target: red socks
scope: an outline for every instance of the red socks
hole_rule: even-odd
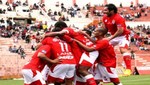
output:
[[[94,79],[92,74],[90,74],[86,76],[85,77],[87,84],[88,85],[97,85]]]
[[[123,56],[123,57],[126,67],[126,69],[130,69],[131,71],[131,56],[130,55],[127,55]]]

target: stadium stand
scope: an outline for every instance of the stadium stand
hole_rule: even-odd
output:
[[[28,61],[29,61],[34,51],[31,48],[31,44],[29,43],[27,43],[23,40],[18,40],[17,46],[21,46],[20,45],[23,47],[26,54],[26,55],[25,59],[21,59],[20,55],[16,53],[13,53],[9,52],[9,46],[15,45],[12,37],[10,38],[5,38],[0,36],[0,79],[20,78],[21,78],[21,70],[23,65]],[[66,13],[68,12],[63,12],[62,14],[69,17],[69,21],[67,21],[65,22],[69,25],[73,25],[73,23],[76,27],[81,28],[86,25],[87,25],[95,20],[92,18],[96,15],[93,14],[93,11],[94,7],[91,7],[89,11],[87,10],[82,10],[78,12],[80,12],[79,14],[81,15],[77,15],[74,17],[70,17],[72,16]],[[132,50],[136,51],[135,52],[135,57],[132,61],[132,63],[133,71],[135,67],[143,66],[142,67],[146,66],[150,67],[150,57],[149,50],[147,51],[143,50],[139,50],[138,46],[132,45]],[[31,12],[31,14],[32,18],[36,18],[37,21],[38,22],[43,21],[43,22],[47,21],[49,22],[48,24],[49,26],[56,22],[57,21],[53,21],[51,16],[49,17],[45,11],[41,8],[39,9],[33,9]],[[14,17],[25,18],[30,18],[30,16],[18,16],[15,11],[7,11],[6,14],[0,14],[0,18],[10,18]],[[118,69],[118,74],[122,75],[123,71],[123,65],[122,58],[118,49],[117,47],[116,49],[117,57],[118,65],[117,63]],[[133,22],[138,21],[150,21],[150,9],[148,8],[147,14],[146,17],[144,13],[142,13],[142,17],[138,18],[134,18]],[[131,14],[135,11],[129,9],[129,7],[124,7],[126,8],[122,8],[118,9],[121,10],[125,9],[127,13]],[[54,12],[54,10],[60,11],[61,9],[57,7],[53,6],[52,12]],[[0,5],[2,9],[3,8],[7,8],[7,6],[5,5]],[[97,10],[101,10],[104,8],[102,7],[96,7]],[[57,15],[56,17],[55,15],[56,20],[57,20],[61,17]],[[89,13],[90,13],[88,18],[86,18],[86,14]],[[32,25],[37,26],[35,22],[36,22],[35,20]],[[141,32],[137,29],[133,29],[137,32]],[[143,32],[142,32],[145,36],[149,35]],[[147,46],[148,49],[150,49],[149,43]],[[41,10],[43,13],[43,15],[41,14],[40,13]],[[1,35],[1,31],[0,33]]]
[[[0,79],[7,79],[16,78],[20,78],[21,76],[20,72],[22,68],[23,65],[28,62],[32,54],[32,51],[30,47],[29,49],[29,45],[24,42],[17,42],[21,45],[24,46],[26,50],[24,51],[27,53],[27,57],[26,55],[25,59],[21,59],[20,55],[16,53],[12,53],[8,51],[9,48],[8,47],[12,45],[13,45],[13,39],[11,38],[2,38],[1,36],[0,41],[1,44],[0,49],[1,49],[0,52],[1,53],[0,56],[0,60],[1,64],[0,65],[0,70],[1,68],[0,72],[1,76],[0,74]]]

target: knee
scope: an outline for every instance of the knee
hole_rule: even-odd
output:
[[[83,67],[79,67],[78,70],[78,71],[80,74],[84,73],[84,71]]]

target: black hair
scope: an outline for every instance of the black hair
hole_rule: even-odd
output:
[[[115,5],[110,3],[111,4],[106,4],[105,7],[107,7],[109,11],[115,10],[114,11],[114,13],[117,13],[118,10],[116,6]]]
[[[57,21],[59,22],[56,22],[54,26],[56,27],[53,29],[52,28],[52,32],[60,31],[65,28],[68,27],[66,23],[62,21]]]
[[[62,21],[57,21],[59,22],[56,22],[54,26],[56,27],[65,28],[67,27],[67,24],[66,23]]]

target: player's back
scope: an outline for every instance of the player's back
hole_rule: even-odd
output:
[[[62,30],[65,31],[66,31],[66,35],[67,35],[82,42],[84,44],[88,46],[93,46],[93,43],[83,34],[79,32],[74,30],[75,29],[70,28],[66,28]],[[84,54],[85,50],[81,48],[75,43],[72,45],[71,46],[73,49],[73,51],[72,51],[76,58],[77,64],[79,62],[82,55],[83,52]]]
[[[78,40],[82,42],[84,44],[88,46],[90,46],[94,44],[83,34],[77,31],[75,31],[71,28],[66,28],[63,30],[67,31],[66,34],[73,38]]]
[[[57,58],[62,59],[62,64],[76,64],[76,62],[73,54],[72,53],[72,49],[70,45],[65,41],[62,40],[56,36],[57,37],[54,37],[51,43],[52,51],[52,57],[53,59]]]

